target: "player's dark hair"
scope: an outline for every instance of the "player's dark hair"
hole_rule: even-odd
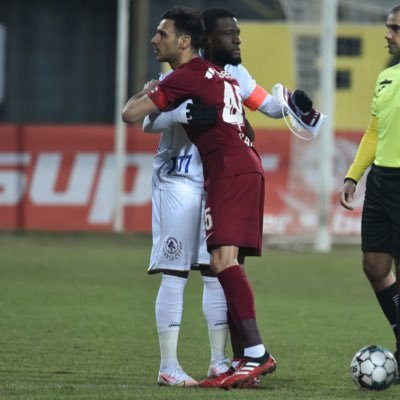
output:
[[[203,21],[205,28],[205,34],[208,35],[212,33],[215,27],[216,23],[217,20],[221,18],[236,18],[236,17],[233,13],[226,9],[220,8],[211,8],[204,10],[201,15],[203,19]]]
[[[389,13],[390,14],[396,14],[400,12],[400,5],[396,5],[398,6],[393,7]]]
[[[169,19],[174,21],[175,29],[178,34],[183,34],[191,36],[191,43],[192,47],[198,50],[202,44],[204,37],[205,31],[203,22],[199,11],[189,7],[175,6],[160,17],[163,19]]]

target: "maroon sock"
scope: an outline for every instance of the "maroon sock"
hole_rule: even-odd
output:
[[[243,358],[244,356],[244,349],[242,341],[238,331],[234,322],[229,312],[228,311],[227,316],[230,338],[233,353],[233,357],[234,359]]]
[[[238,265],[235,265],[224,270],[217,275],[225,294],[229,311],[234,322],[240,320],[255,319],[255,312],[253,291],[247,278],[242,268]]]
[[[236,327],[244,348],[263,343],[257,329],[253,290],[242,268],[238,265],[234,265],[219,273],[217,276],[224,291],[228,307],[228,311]]]

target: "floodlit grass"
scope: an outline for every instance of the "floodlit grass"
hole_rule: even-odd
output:
[[[277,373],[263,378],[263,387],[259,390],[182,389],[160,388],[156,383],[159,359],[154,317],[154,304],[160,277],[146,274],[151,239],[147,236],[100,234],[4,234],[0,235],[0,399],[37,400],[80,399],[176,399],[320,399],[399,399],[400,387],[393,387],[378,393],[359,390],[351,381],[348,370],[350,361],[355,352],[364,345],[375,343],[393,349],[394,342],[391,331],[360,268],[360,256],[358,247],[341,247],[326,255],[268,249],[262,258],[248,259],[246,270],[255,291],[259,324],[266,344],[279,363]],[[201,279],[195,271],[187,284],[179,351],[181,363],[193,377],[201,379],[207,371],[209,360],[208,335],[201,308]]]

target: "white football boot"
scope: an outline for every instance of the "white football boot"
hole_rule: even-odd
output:
[[[161,386],[170,386],[191,387],[198,387],[198,382],[183,371],[182,366],[175,367],[176,368],[159,372],[158,377],[158,384]]]
[[[216,363],[212,363],[208,369],[207,378],[214,378],[221,375],[225,373],[229,370],[230,366],[228,365],[229,359],[225,359]]]

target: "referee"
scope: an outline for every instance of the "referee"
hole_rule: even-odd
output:
[[[354,160],[347,173],[340,194],[340,204],[348,210],[353,210],[352,202],[357,183],[369,166],[372,166],[367,177],[364,205],[362,213],[362,227],[361,232],[363,257],[362,262],[363,269],[374,291],[382,309],[394,332],[396,339],[396,359],[400,365],[399,283],[400,279],[400,63],[382,71],[378,77],[372,102],[370,123],[362,138]],[[388,15],[386,24],[387,30],[385,37],[389,53],[394,56],[400,56],[400,4],[392,9]],[[394,263],[395,274],[391,271]]]

